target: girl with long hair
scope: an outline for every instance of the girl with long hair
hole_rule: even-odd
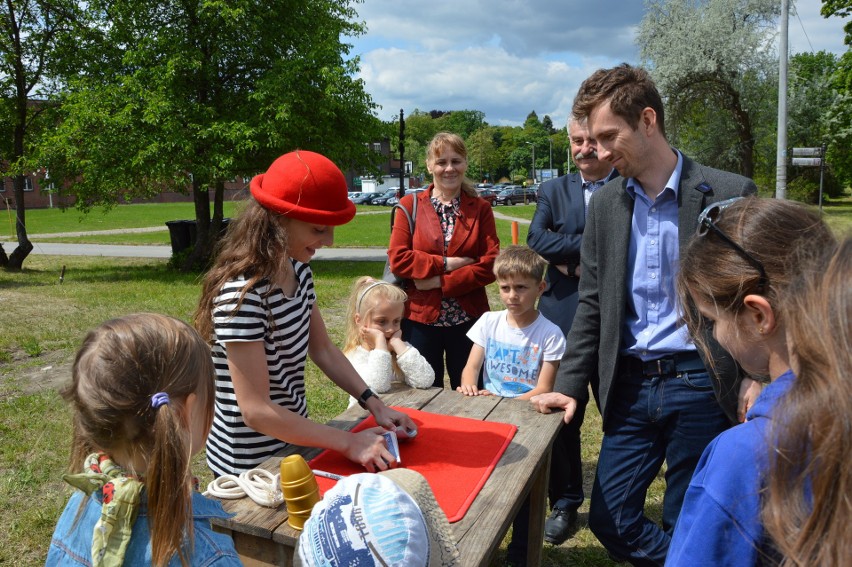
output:
[[[254,468],[289,444],[334,449],[371,471],[384,470],[393,459],[384,444],[381,428],[417,430],[409,416],[389,408],[370,390],[328,334],[316,299],[310,261],[318,249],[333,244],[334,227],[348,222],[355,216],[355,207],[348,199],[344,176],[330,159],[310,151],[293,151],[278,158],[265,173],[255,176],[250,183],[251,197],[244,210],[231,222],[212,267],[204,277],[201,298],[193,320],[200,334],[211,343],[216,376],[216,410],[207,448],[207,463],[216,475],[241,473]],[[328,377],[371,412],[380,426],[356,433],[344,431],[308,420],[304,374],[307,355]]]
[[[848,528],[852,517],[852,473],[849,468],[852,461],[852,302],[852,237],[847,236],[835,251],[824,255],[825,261],[805,272],[790,288],[785,300],[786,328],[790,360],[796,379],[777,410],[784,419],[773,424],[772,448],[762,513],[765,529],[782,559],[780,563],[783,567],[840,566],[852,562],[852,531]]]
[[[785,399],[796,386],[788,339],[795,321],[787,317],[791,285],[798,274],[818,269],[817,253],[835,247],[835,238],[818,214],[803,205],[789,201],[754,198],[739,198],[713,204],[700,215],[698,232],[682,255],[676,284],[688,330],[699,348],[706,349],[706,338],[697,330],[710,327],[717,342],[752,376],[768,383],[748,412],[745,422],[722,433],[706,447],[688,487],[666,560],[666,565],[744,565],[773,564],[778,558],[777,546],[769,540],[761,518],[762,496],[771,478],[771,453],[775,450],[769,432],[775,428],[786,430],[789,421],[782,409]],[[808,459],[808,454],[799,454],[798,459]]]
[[[56,526],[45,565],[241,565],[230,537],[211,530],[210,518],[228,518],[218,501],[209,500],[196,491],[190,468],[191,456],[203,448],[213,418],[214,374],[208,346],[190,326],[168,316],[153,314],[135,314],[108,321],[88,333],[74,360],[71,383],[62,393],[73,409],[73,435],[70,473],[62,477],[76,489]]]

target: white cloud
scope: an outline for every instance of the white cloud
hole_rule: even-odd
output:
[[[490,124],[519,125],[533,109],[540,118],[548,114],[556,126],[565,124],[573,97],[582,80],[596,69],[624,62],[638,63],[638,54],[634,42],[635,30],[644,13],[644,3],[637,0],[602,0],[593,4],[576,0],[434,0],[430,2],[367,0],[355,7],[369,29],[364,37],[353,39],[353,54],[361,55],[361,75],[374,101],[382,106],[378,116],[387,121],[397,115],[401,107],[407,114],[415,110],[481,110]],[[843,54],[843,19],[824,19],[819,13],[821,0],[799,0],[789,23],[789,45],[791,53],[822,49]]]

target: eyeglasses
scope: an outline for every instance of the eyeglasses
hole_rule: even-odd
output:
[[[721,215],[721,212],[737,201],[743,199],[743,197],[737,197],[711,204],[700,213],[698,220],[697,234],[700,236],[706,235],[710,229],[729,246],[739,254],[753,266],[759,272],[760,276],[757,289],[758,293],[763,293],[768,285],[769,281],[763,264],[752,255],[745,250],[722,231],[716,224]]]

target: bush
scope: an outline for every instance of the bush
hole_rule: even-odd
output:
[[[819,182],[814,182],[804,177],[798,177],[788,182],[786,188],[786,195],[787,199],[797,201],[808,204],[818,204],[819,200]]]

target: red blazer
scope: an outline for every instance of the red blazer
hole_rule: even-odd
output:
[[[431,202],[431,189],[403,197],[401,203],[407,210],[412,211],[414,197],[418,199],[413,246],[406,216],[398,211],[395,219],[388,251],[389,260],[392,271],[400,277],[408,279],[424,279],[437,275],[441,275],[441,288],[420,291],[410,284],[406,289],[408,296],[405,316],[411,320],[427,324],[435,322],[439,316],[442,297],[454,297],[468,315],[476,318],[489,309],[485,286],[496,280],[493,274],[493,264],[500,247],[491,205],[481,198],[460,194],[460,213],[456,221],[453,236],[447,249],[447,256],[473,257],[477,262],[448,273],[444,271],[443,235],[438,216]]]

